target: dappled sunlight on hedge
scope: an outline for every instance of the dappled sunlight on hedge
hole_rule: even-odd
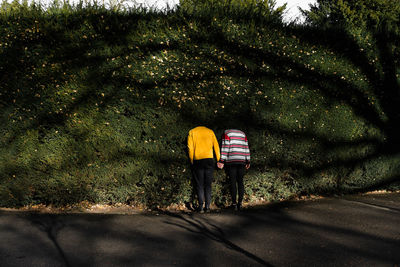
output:
[[[397,101],[384,95],[398,89],[398,67],[394,80],[385,73],[385,66],[396,61],[388,56],[384,57],[378,40],[360,44],[359,36],[344,32],[326,32],[305,27],[280,25],[275,18],[267,20],[254,16],[245,18],[214,16],[209,11],[180,9],[166,14],[139,11],[114,12],[96,6],[46,12],[36,7],[22,7],[0,12],[0,110],[0,206],[14,206],[39,203],[61,205],[86,201],[101,203],[141,203],[151,207],[166,206],[191,200],[190,169],[186,153],[186,135],[191,128],[201,124],[210,127],[219,137],[225,128],[238,127],[248,134],[252,156],[252,167],[246,176],[246,197],[250,202],[261,198],[271,200],[291,198],[295,195],[363,190],[389,185],[398,181],[399,163],[396,122]],[[217,171],[214,185],[214,201],[222,205],[229,200],[225,173]]]

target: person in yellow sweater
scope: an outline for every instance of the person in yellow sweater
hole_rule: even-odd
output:
[[[213,178],[214,164],[214,153],[217,161],[220,161],[220,150],[218,142],[214,133],[211,129],[203,126],[199,126],[189,131],[187,142],[189,156],[193,171],[193,176],[199,204],[199,212],[210,211],[211,193],[211,186]],[[203,207],[204,203],[206,207]]]

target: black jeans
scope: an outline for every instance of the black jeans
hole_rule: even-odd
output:
[[[205,201],[205,208],[208,210],[211,202],[211,186],[213,179],[214,163],[214,159],[208,159],[194,160],[193,167],[193,174],[200,208],[202,208]]]
[[[241,164],[227,164],[226,167],[226,172],[228,177],[229,177],[231,184],[230,188],[232,200],[232,204],[237,204],[236,198],[238,192],[238,203],[241,204],[243,200],[244,192],[244,186],[243,179],[245,171],[245,165]]]

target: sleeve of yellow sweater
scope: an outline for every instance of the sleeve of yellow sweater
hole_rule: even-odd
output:
[[[216,157],[216,160],[219,161],[220,159],[220,150],[218,142],[216,137],[214,133],[213,134],[213,146]]]
[[[193,164],[194,154],[194,146],[192,132],[189,132],[187,143],[189,157],[192,164]]]

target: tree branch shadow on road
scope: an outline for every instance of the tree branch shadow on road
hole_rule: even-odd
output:
[[[37,228],[41,231],[47,234],[47,236],[52,243],[54,245],[63,261],[67,267],[72,267],[67,257],[59,243],[57,239],[57,237],[59,233],[65,226],[65,225],[62,220],[59,219],[58,216],[52,215],[46,215],[42,216],[34,214],[28,217],[29,221],[30,219],[31,224]]]
[[[202,235],[211,240],[224,244],[228,248],[242,254],[247,257],[264,266],[272,266],[271,264],[265,261],[259,257],[244,249],[235,244],[226,238],[224,231],[216,225],[208,221],[207,223],[201,221],[190,213],[189,218],[187,218],[179,214],[169,212],[165,212],[166,215],[173,217],[182,221],[182,223],[177,223],[168,221],[164,221],[166,224],[176,226],[184,229],[192,233]]]
[[[219,244],[218,254],[223,252],[223,246],[233,252],[228,256],[239,256],[251,260],[249,265],[272,266],[276,264],[280,266],[317,266],[369,265],[381,265],[396,266],[400,261],[397,251],[400,247],[397,225],[400,219],[390,212],[358,206],[360,217],[355,213],[353,208],[347,209],[345,205],[340,204],[332,209],[333,203],[327,199],[319,202],[318,207],[311,202],[283,202],[254,209],[247,209],[235,216],[235,222],[231,224],[220,220],[213,220],[217,214],[191,215],[168,213],[162,216],[144,216],[145,222],[138,217],[122,216],[117,220],[115,215],[76,215],[70,216],[42,214],[30,214],[21,218],[43,233],[56,245],[59,253],[64,256],[58,260],[68,266],[77,266],[77,261],[84,260],[87,266],[92,266],[93,262],[101,262],[103,255],[96,250],[101,243],[110,245],[113,239],[126,245],[129,253],[111,254],[116,251],[107,247],[114,266],[134,266],[149,263],[150,259],[159,264],[165,263],[171,258],[165,257],[173,252],[175,259],[183,256],[192,261],[188,251],[183,251],[182,241],[194,244],[196,253],[204,247],[203,256],[213,251],[213,243]],[[60,233],[65,231],[83,238],[75,259],[67,258],[59,242]],[[248,239],[260,250],[260,257],[245,248]],[[31,239],[33,246],[38,246],[38,239],[30,235],[22,236],[22,245]],[[1,225],[0,234],[10,232],[21,234],[21,229],[15,227],[9,229]],[[267,263],[261,256],[267,258],[270,249],[273,253]],[[140,259],[134,259],[139,255],[147,255]],[[360,223],[360,218],[367,218],[369,219]],[[154,251],[162,253],[155,256]],[[232,238],[239,241],[235,244]],[[208,263],[213,263],[211,258]],[[0,215],[6,214],[0,211]]]
[[[396,226],[398,219],[391,214],[399,212],[395,209],[382,212],[383,208],[378,211],[369,207],[358,208],[360,213],[365,214],[365,220],[361,223],[354,209],[347,209],[345,205],[340,204],[336,208],[332,208],[332,203],[328,198],[320,202],[320,207],[311,207],[311,210],[302,210],[303,216],[289,210],[304,208],[304,201],[296,202],[286,201],[245,210],[241,216],[245,217],[245,222],[238,227],[245,229],[253,229],[260,225],[268,225],[272,228],[271,232],[280,232],[278,240],[284,240],[288,238],[292,240],[292,248],[285,248],[304,258],[301,266],[307,266],[306,262],[323,260],[335,266],[340,265],[348,265],[352,261],[356,262],[361,259],[370,266],[375,261],[383,262],[397,266],[400,259],[396,251],[400,248],[400,244],[396,236],[398,232]],[[378,234],[374,231],[380,227],[387,227],[387,235]],[[320,214],[313,218],[318,209]],[[379,226],[381,220],[386,222]],[[270,242],[278,243],[276,240]]]
[[[168,216],[178,219],[178,222],[165,219],[164,223],[175,226],[197,235],[204,236],[209,239],[223,244],[228,248],[237,252],[265,266],[273,266],[272,261],[268,263],[264,260],[236,245],[226,238],[226,233],[235,238],[247,235],[250,239],[253,234],[259,237],[253,239],[254,243],[262,242],[278,254],[280,249],[291,251],[292,255],[284,261],[293,263],[294,258],[302,256],[303,260],[300,266],[307,266],[307,263],[313,263],[325,261],[332,265],[338,265],[361,261],[365,263],[382,262],[393,264],[398,263],[400,259],[395,252],[400,245],[396,237],[396,221],[391,220],[390,213],[399,211],[393,209],[388,213],[375,212],[378,210],[367,210],[360,208],[360,213],[370,212],[369,219],[355,228],[352,227],[358,219],[352,210],[347,210],[343,207],[337,209],[321,208],[322,212],[326,214],[321,217],[333,218],[340,213],[346,220],[339,222],[329,219],[299,217],[289,211],[303,206],[304,202],[285,201],[278,203],[244,210],[236,217],[240,220],[233,225],[229,225],[223,230],[206,217],[193,214],[188,215],[177,213],[165,212]],[[392,235],[382,235],[375,232],[378,221],[387,221],[387,231],[394,231]],[[261,226],[263,235],[269,236],[269,242],[256,233]],[[330,206],[329,202],[322,202],[322,206],[326,205]],[[306,209],[303,214],[308,214]],[[249,231],[243,229],[254,229]],[[385,213],[390,217],[386,218]],[[347,222],[351,227],[346,226]],[[338,253],[343,255],[338,257]]]

